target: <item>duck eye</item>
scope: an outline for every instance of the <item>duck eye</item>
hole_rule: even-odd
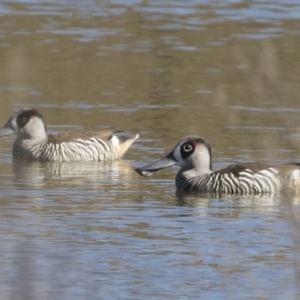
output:
[[[27,119],[25,116],[21,116],[23,117],[19,117],[19,121],[22,123],[26,123]]]
[[[185,144],[184,146],[183,144],[183,149],[185,152],[189,152],[193,150],[193,146],[190,144]]]

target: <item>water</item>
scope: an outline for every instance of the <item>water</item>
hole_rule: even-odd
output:
[[[11,161],[12,136],[0,139],[0,285],[1,299],[291,299],[299,299],[299,197],[223,197],[219,199],[203,195],[177,193],[174,184],[176,168],[161,171],[149,178],[141,178],[133,168],[164,156],[182,136],[189,134],[202,135],[210,141],[213,151],[213,165],[216,169],[238,161],[258,161],[270,163],[300,161],[299,126],[300,119],[299,84],[299,27],[300,9],[298,1],[136,1],[1,1],[0,6],[0,123],[4,124],[15,109],[26,106],[38,108],[45,117],[49,132],[102,128],[109,126],[140,133],[140,137],[120,161],[95,163],[73,163],[65,164]]]

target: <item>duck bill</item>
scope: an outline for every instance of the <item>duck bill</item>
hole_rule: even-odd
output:
[[[154,173],[162,169],[170,167],[178,163],[177,162],[177,161],[173,159],[168,157],[162,159],[147,165],[146,166],[135,169],[140,175],[145,176],[147,177],[152,175]]]
[[[4,126],[0,128],[0,137],[1,137],[15,133],[14,132],[14,130],[8,125],[10,124],[5,124]]]

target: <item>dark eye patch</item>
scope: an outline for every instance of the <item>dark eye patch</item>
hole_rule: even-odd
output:
[[[19,129],[24,127],[28,122],[30,118],[30,116],[26,115],[25,116],[23,112],[22,114],[17,117],[17,125]]]
[[[40,112],[35,109],[29,109],[24,111],[17,117],[16,122],[19,129],[23,128],[29,121],[31,118],[35,116],[38,117],[44,121],[43,117],[40,113]],[[46,131],[46,126],[45,129]]]
[[[189,157],[194,151],[195,149],[195,145],[193,143],[189,142],[186,143],[185,143],[181,146],[180,150],[182,158],[185,159]]]
[[[19,116],[18,119],[19,122],[22,123],[26,123],[28,121],[28,117],[23,116]]]

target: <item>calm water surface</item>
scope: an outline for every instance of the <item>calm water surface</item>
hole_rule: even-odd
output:
[[[38,108],[44,115],[50,132],[113,126],[140,134],[140,138],[120,161],[95,163],[73,163],[65,164],[11,161],[12,136],[0,139],[0,299],[299,299],[300,197],[224,197],[220,199],[206,196],[176,193],[174,179],[177,169],[164,170],[149,178],[142,178],[132,169],[166,154],[183,135],[197,134],[208,138],[213,148],[213,164],[215,168],[239,161],[285,162],[300,161],[300,105],[299,96],[300,60],[300,2],[295,0],[259,1],[172,1],[109,0],[105,1],[20,1],[2,0],[0,4],[0,123],[4,124],[15,109],[26,106]]]

